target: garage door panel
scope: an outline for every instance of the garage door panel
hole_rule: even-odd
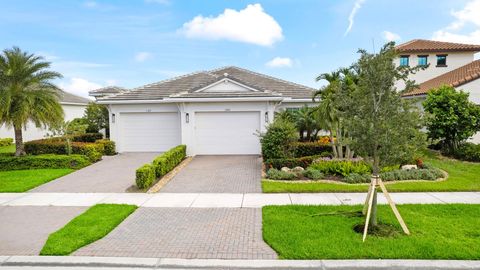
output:
[[[196,114],[195,138],[196,140],[196,150],[197,154],[260,154],[260,145],[258,136],[256,134],[260,127],[260,112],[200,112]]]
[[[122,151],[129,152],[140,152],[161,151],[165,151],[179,144],[181,140],[180,127],[180,121],[178,113],[121,113]]]

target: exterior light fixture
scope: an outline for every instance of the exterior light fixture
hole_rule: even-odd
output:
[[[186,123],[189,123],[189,113],[186,113]]]
[[[112,114],[112,123],[115,123],[115,114]]]
[[[269,123],[269,116],[268,112],[265,112],[265,123]]]

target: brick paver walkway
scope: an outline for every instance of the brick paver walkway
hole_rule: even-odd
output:
[[[186,193],[254,193],[261,192],[261,159],[257,156],[197,156],[165,186],[159,192]]]
[[[53,232],[61,228],[73,218],[86,210],[86,207],[60,207],[38,206],[17,206],[13,207],[3,206],[0,209],[0,255],[38,255],[49,235]]]
[[[113,231],[104,238],[77,251],[73,255],[86,256],[111,256],[183,258],[249,259],[273,259],[277,257],[275,252],[262,240],[262,222],[261,209],[254,209],[200,208],[196,209],[186,208],[139,208]]]
[[[143,164],[151,162],[159,153],[124,153],[114,156],[104,156],[103,160],[84,168],[33,189],[31,192],[61,192],[84,193],[97,193],[124,192],[130,187],[135,184],[135,170]]]

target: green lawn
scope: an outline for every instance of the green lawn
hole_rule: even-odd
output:
[[[351,229],[357,224],[363,224],[364,217],[343,215],[337,211],[361,211],[362,206],[267,206],[263,208],[263,238],[279,255],[283,259],[455,259],[476,260],[480,259],[480,205],[454,205],[402,205],[398,207],[411,232],[411,236],[403,235],[401,229],[388,206],[384,205],[379,206],[379,219],[382,223],[394,225],[399,234],[391,237],[380,237],[368,236],[363,244],[362,235]]]
[[[425,162],[442,169],[450,175],[446,181],[430,182],[426,181],[416,182],[401,182],[391,183],[385,182],[389,191],[396,192],[448,191],[480,191],[480,163],[463,162],[461,161],[431,156],[425,159]],[[368,185],[362,184],[325,183],[319,182],[299,183],[284,181],[286,182],[276,182],[262,181],[262,186],[263,192],[270,193],[293,192],[366,192],[368,189]]]
[[[15,144],[13,144],[9,146],[1,146],[0,149],[0,153],[14,153],[15,151]]]
[[[137,209],[138,206],[122,204],[98,204],[88,209],[87,211],[73,219],[61,229],[51,234],[48,238],[39,255],[68,255],[73,252],[82,247],[98,240],[105,236],[122,222],[126,218]]]
[[[70,173],[74,171],[73,169],[34,169],[30,170],[22,170],[4,171],[0,171],[0,192],[24,192],[38,186]]]

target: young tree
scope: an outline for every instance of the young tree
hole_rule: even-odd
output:
[[[439,140],[442,146],[442,150],[448,153],[454,153],[460,144],[480,130],[480,107],[469,100],[469,94],[465,92],[456,90],[450,86],[445,85],[430,91],[427,95],[426,99],[423,103],[424,110],[428,113],[426,124],[428,131],[428,138],[435,140]]]
[[[10,49],[5,49],[0,55],[0,125],[4,125],[7,127],[13,127],[15,136],[16,148],[15,156],[25,155],[22,130],[25,129],[28,122],[32,122],[38,127],[48,127],[54,125],[63,120],[63,110],[59,102],[60,89],[50,81],[62,77],[59,73],[48,70],[50,66],[49,62],[43,61],[42,57],[33,55],[23,51],[16,47]]]
[[[421,115],[410,100],[402,99],[400,94],[394,86],[397,80],[406,78],[405,73],[410,71],[394,65],[396,54],[393,43],[387,43],[378,54],[370,54],[363,50],[359,51],[361,56],[355,67],[358,77],[357,87],[352,94],[354,105],[350,106],[348,126],[349,133],[353,140],[353,145],[358,154],[363,157],[372,164],[374,175],[378,175],[382,166],[399,164],[413,158],[416,150],[425,146],[425,136],[420,132],[421,124]],[[376,210],[376,192],[374,189],[372,212],[370,223],[373,227],[377,225]]]
[[[98,133],[101,129],[105,129],[107,137],[109,137],[109,113],[107,107],[104,105],[90,102],[85,110],[83,119],[84,117],[88,125],[87,132]]]

